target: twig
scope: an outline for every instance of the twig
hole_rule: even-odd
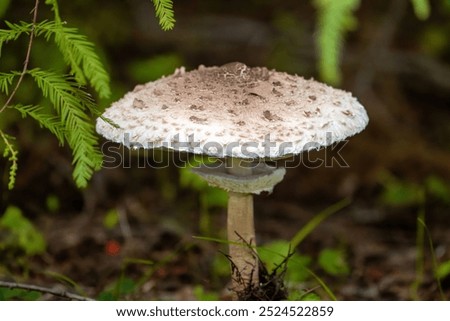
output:
[[[64,290],[60,290],[43,287],[34,285],[17,283],[15,282],[0,281],[0,287],[5,287],[11,289],[20,289],[30,291],[36,291],[41,293],[50,294],[56,296],[73,300],[84,301],[94,301],[93,299],[68,292]]]
[[[39,0],[35,0],[35,5],[32,11],[33,13],[33,18],[31,31],[26,56],[24,61],[24,65],[18,81],[14,89],[11,93],[4,105],[0,110],[0,113],[4,111],[10,103],[15,95],[27,71],[30,58],[31,50],[32,45],[34,37],[36,23],[37,21],[37,14],[38,10]]]

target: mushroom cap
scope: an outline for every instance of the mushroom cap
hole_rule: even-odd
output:
[[[119,126],[117,127],[99,117],[96,126],[97,132],[112,141],[121,143],[130,148],[164,148],[218,157],[263,158],[280,158],[333,144],[362,131],[368,123],[368,116],[363,106],[349,93],[312,80],[262,67],[249,67],[244,64],[235,62],[219,67],[202,67],[186,73],[184,68],[177,69],[174,74],[136,87],[104,112],[103,116]]]

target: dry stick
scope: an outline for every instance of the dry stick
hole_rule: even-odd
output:
[[[4,111],[10,103],[15,95],[27,71],[30,57],[32,44],[33,42],[35,29],[37,18],[37,14],[38,10],[39,0],[35,0],[35,5],[32,11],[33,11],[33,18],[29,41],[26,55],[22,72],[20,75],[19,79],[14,89],[4,105],[0,110],[0,113]]]
[[[64,290],[57,290],[49,288],[37,286],[36,285],[24,284],[14,282],[0,281],[0,287],[5,287],[11,289],[19,289],[31,291],[36,291],[41,293],[50,294],[56,296],[73,300],[84,301],[94,301],[93,299],[68,292]]]

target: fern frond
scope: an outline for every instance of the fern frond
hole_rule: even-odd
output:
[[[28,106],[20,105],[15,105],[11,107],[15,109],[21,113],[22,117],[26,117],[28,116],[34,119],[38,122],[40,126],[48,129],[52,134],[56,136],[60,144],[64,146],[64,142],[65,136],[64,129],[59,118],[55,115],[48,112],[46,110],[43,106],[34,106],[26,105]]]
[[[16,72],[12,71],[14,72],[6,73],[0,72],[0,91],[6,94],[7,95],[9,95],[9,88],[12,84],[13,81],[15,77],[20,75],[20,73]]]
[[[355,27],[356,23],[353,13],[359,6],[360,0],[315,0],[314,3],[318,11],[318,40],[317,38],[320,59],[319,64],[319,71],[322,78],[326,81],[332,84],[339,84],[341,76],[339,68],[339,62],[341,47],[345,33]]]
[[[102,156],[98,149],[98,139],[95,133],[94,126],[85,111],[88,110],[95,110],[95,106],[90,96],[78,87],[78,84],[69,77],[64,77],[55,73],[38,69],[34,69],[27,72],[33,77],[44,96],[50,100],[61,120],[61,124],[64,129],[64,135],[68,143],[72,150],[74,167],[73,176],[76,183],[79,187],[85,187],[94,171],[101,167],[102,160]]]
[[[15,139],[15,138],[10,136],[6,134],[2,131],[0,129],[0,136],[3,142],[3,157],[8,159],[8,161],[12,163],[11,164],[9,168],[9,170],[8,189],[11,190],[13,189],[15,184],[18,167],[18,152],[11,141]]]
[[[157,18],[159,19],[159,23],[162,29],[165,31],[173,29],[175,22],[173,6],[173,1],[171,0],[152,0],[155,8]]]
[[[37,25],[36,29],[38,33],[44,32],[47,40],[49,40],[53,34],[56,43],[66,62],[71,67],[71,72],[79,84],[85,85],[88,80],[91,85],[97,92],[101,98],[107,98],[111,95],[110,84],[110,78],[99,57],[94,50],[94,44],[88,41],[86,36],[79,34],[78,29],[65,27],[60,23],[50,22],[45,25]]]
[[[418,19],[423,20],[424,20],[428,18],[430,14],[430,4],[428,0],[411,0],[415,13]]]

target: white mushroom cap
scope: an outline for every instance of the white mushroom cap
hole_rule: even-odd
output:
[[[96,131],[111,141],[122,143],[128,147],[158,148],[162,147],[218,157],[263,158],[277,158],[330,145],[362,131],[368,123],[368,116],[363,106],[349,93],[312,80],[307,80],[301,77],[257,67],[251,68],[241,63],[232,63],[219,67],[202,67],[186,73],[183,68],[176,70],[173,75],[137,87],[107,109],[103,116],[120,126],[114,126],[100,118],[97,121]]]

